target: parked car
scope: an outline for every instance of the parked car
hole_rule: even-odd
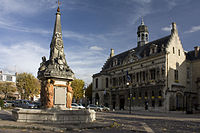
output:
[[[102,105],[98,106],[100,107],[104,110],[102,111],[108,111],[106,112],[110,111],[110,108]]]
[[[79,109],[78,105],[79,104],[73,103],[72,102],[71,107],[75,109]]]
[[[6,100],[4,100],[4,106],[7,107],[12,107],[12,101]]]
[[[78,104],[79,108],[84,109],[86,108],[80,103]]]
[[[76,103],[73,103],[71,104],[72,108],[79,109],[85,109],[85,107],[81,106],[80,105]]]
[[[14,107],[28,108],[30,109],[37,108],[38,108],[38,105],[31,101],[27,100],[16,100],[14,103]]]
[[[98,106],[93,104],[89,104],[87,107],[87,109],[89,109],[97,111],[103,111],[103,108],[102,108]]]
[[[33,109],[38,107],[36,106],[38,105],[34,104],[34,102],[27,100],[22,100],[22,108],[26,108]]]

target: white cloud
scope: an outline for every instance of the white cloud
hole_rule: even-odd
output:
[[[103,48],[96,46],[92,46],[88,49],[93,50],[99,51],[103,50]]]
[[[172,28],[171,24],[169,27],[165,27],[161,28],[161,30],[169,32],[169,30],[170,32]]]
[[[41,61],[41,57],[48,54],[48,50],[41,47],[37,44],[33,42],[22,42],[22,43],[10,45],[4,45],[0,44],[1,49],[0,56],[1,57],[0,60],[1,68],[5,71],[10,72],[14,72],[16,68],[17,73],[18,72],[29,72],[35,75],[36,77],[36,73],[39,67],[39,65]]]
[[[200,25],[196,26],[194,26],[189,30],[184,32],[187,33],[191,33],[195,32],[200,31]]]

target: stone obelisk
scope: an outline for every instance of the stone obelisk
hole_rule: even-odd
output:
[[[42,107],[47,108],[51,108],[56,107],[65,108],[66,106],[66,100],[67,86],[68,82],[73,80],[74,78],[74,74],[67,64],[65,57],[64,50],[64,46],[62,38],[61,19],[61,15],[59,5],[57,10],[56,17],[56,18],[53,35],[52,40],[50,46],[50,56],[48,61],[44,55],[42,58],[42,63],[40,63],[40,66],[38,72],[38,78],[41,82],[41,101]]]

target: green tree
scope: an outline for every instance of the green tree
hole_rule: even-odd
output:
[[[87,98],[91,101],[92,101],[92,83],[90,84],[89,85],[86,89],[86,90],[85,94]]]
[[[79,79],[75,79],[72,83],[72,85],[71,85],[73,89],[74,93],[73,96],[78,102],[82,97],[83,99],[83,90],[84,84],[85,84],[83,80]]]
[[[10,94],[15,92],[16,91],[16,87],[14,83],[12,82],[0,82],[0,92],[4,94],[4,99],[7,99],[7,96]]]
[[[29,99],[31,97],[36,96],[40,94],[40,88],[41,88],[39,80],[35,78],[32,74],[28,73],[21,73],[17,75],[17,86],[18,90],[21,95],[22,99]]]

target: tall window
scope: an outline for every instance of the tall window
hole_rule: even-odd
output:
[[[113,86],[116,86],[116,78],[113,78]]]
[[[154,91],[152,91],[152,96],[155,96]]]
[[[137,73],[136,76],[136,81],[139,82],[139,73]]]
[[[96,78],[96,88],[98,88],[98,78]]]
[[[162,91],[160,89],[159,94],[159,96],[162,96]]]
[[[106,88],[108,88],[108,78],[106,78]]]
[[[12,76],[7,75],[6,78],[7,81],[12,81]]]
[[[174,79],[177,80],[178,80],[178,70],[174,70]]]
[[[191,68],[187,67],[187,79],[190,79],[190,69]]]
[[[151,80],[155,80],[155,69],[151,69],[150,71],[151,75]]]
[[[173,54],[175,54],[175,48],[173,46]]]
[[[148,93],[146,91],[145,93],[145,97],[148,97]]]
[[[143,81],[145,81],[145,71],[143,71]]]
[[[123,76],[123,84],[126,84],[126,78],[127,77]]]
[[[178,55],[180,56],[180,48],[178,51]]]

